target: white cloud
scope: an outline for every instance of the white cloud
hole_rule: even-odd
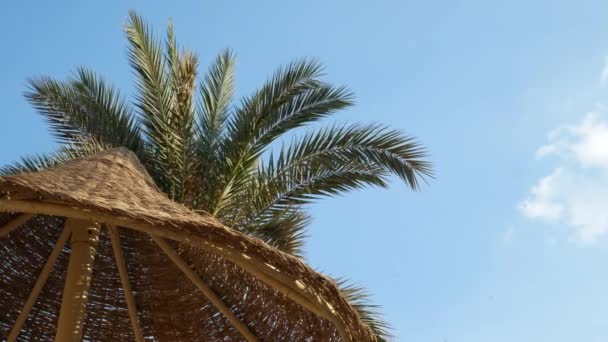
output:
[[[585,165],[592,166],[598,166],[608,168],[608,123],[600,120],[600,114],[597,112],[593,112],[587,116],[580,126],[575,128],[574,132],[582,139],[571,148],[579,161]]]
[[[541,179],[530,191],[530,197],[522,202],[520,205],[520,210],[528,217],[534,219],[539,219],[547,221],[555,221],[561,219],[563,212],[563,205],[555,199],[559,198],[560,187],[561,169],[557,169],[551,174]]]
[[[608,122],[603,108],[598,105],[597,109],[587,114],[579,124],[560,127],[549,134],[548,144],[540,147],[536,152],[536,158],[556,157],[559,165],[548,175],[540,179],[529,191],[527,198],[520,202],[519,209],[524,215],[533,220],[562,224],[569,228],[576,239],[586,243],[590,243],[608,235]]]
[[[608,168],[608,122],[603,120],[603,114],[606,110],[600,105],[596,105],[597,108],[586,115],[582,122],[577,125],[569,125],[558,128],[549,133],[548,137],[549,143],[540,147],[536,152],[536,158],[541,158],[552,155],[573,158],[582,166],[591,167],[599,167]]]

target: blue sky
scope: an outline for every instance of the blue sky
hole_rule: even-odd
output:
[[[0,164],[6,164],[25,154],[52,150],[55,146],[42,121],[22,98],[26,77],[43,74],[64,78],[78,65],[90,65],[128,93],[133,89],[121,28],[130,7],[138,10],[160,31],[172,17],[179,40],[199,53],[204,67],[222,47],[232,47],[238,54],[238,92],[244,95],[260,84],[276,67],[298,57],[316,57],[327,66],[328,81],[349,86],[357,93],[357,106],[336,116],[337,121],[384,122],[418,137],[430,149],[438,177],[416,194],[396,181],[390,190],[369,189],[314,205],[307,259],[314,267],[335,275],[344,275],[368,288],[394,327],[398,341],[448,342],[577,341],[598,342],[608,340],[608,273],[605,266],[608,255],[608,184],[608,3],[604,1],[330,1],[313,0],[296,2],[276,1],[182,1],[178,2],[106,1],[1,2],[0,29],[3,33],[0,86]]]

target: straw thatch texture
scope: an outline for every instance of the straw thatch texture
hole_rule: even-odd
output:
[[[0,179],[0,227],[21,212],[37,213],[33,219],[0,239],[0,336],[7,335],[63,227],[65,217],[90,217],[103,224],[118,224],[124,254],[145,340],[164,341],[240,341],[245,340],[223,315],[218,312],[148,236],[145,232],[152,232],[181,242],[170,241],[182,257],[219,296],[231,310],[261,341],[339,341],[343,335],[355,341],[375,341],[370,330],[341,295],[332,281],[309,268],[301,260],[271,248],[263,242],[225,227],[208,214],[198,214],[172,201],[159,191],[145,170],[132,153],[124,149],[116,149],[73,161],[64,166]],[[103,229],[95,260],[84,331],[84,341],[129,341],[134,339],[125,301],[107,230]],[[54,336],[69,254],[67,243],[20,334],[21,341],[51,341]]]

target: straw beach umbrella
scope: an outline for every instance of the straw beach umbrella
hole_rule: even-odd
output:
[[[209,214],[197,213],[172,201],[161,193],[135,155],[125,148],[118,148],[73,160],[58,167],[0,178],[0,333],[10,341],[145,341],[374,341],[375,337],[342,295],[334,282],[314,271],[299,259],[277,250],[259,240],[225,227]]]

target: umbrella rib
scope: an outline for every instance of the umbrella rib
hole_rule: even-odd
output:
[[[64,247],[71,233],[70,229],[64,228],[47,260],[44,265],[37,280],[26,301],[20,313],[11,330],[7,340],[9,342],[14,342],[18,336],[21,329],[46,282],[52,270],[57,259]]]
[[[18,228],[27,222],[35,216],[36,215],[30,214],[20,214],[0,228],[0,237],[2,237],[8,234],[14,230]]]
[[[150,236],[163,251],[176,265],[198,288],[215,307],[219,311],[223,314],[242,335],[249,341],[258,341],[257,337],[253,334],[245,324],[240,320],[235,315],[222,300],[186,263],[179,255],[163,238],[150,234]]]
[[[125,260],[122,250],[118,230],[114,225],[108,225],[107,227],[111,240],[115,259],[118,269],[121,282],[124,292],[124,294],[134,334],[137,342],[143,342],[144,340],[139,321],[135,299],[129,282],[129,278]]]

